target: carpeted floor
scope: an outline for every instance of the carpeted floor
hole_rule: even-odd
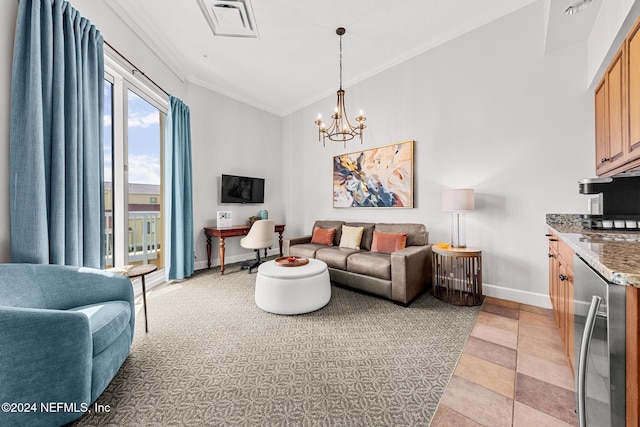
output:
[[[298,316],[278,316],[261,311],[254,303],[255,276],[233,270],[221,277],[218,269],[198,273],[188,280],[155,288],[148,295],[149,333],[145,334],[143,313],[139,312],[131,355],[97,402],[104,410],[86,414],[73,425],[218,426],[236,425],[253,426],[416,426],[429,424],[477,316],[480,307],[456,307],[425,294],[406,308],[381,299],[334,286],[330,303],[320,311]]]

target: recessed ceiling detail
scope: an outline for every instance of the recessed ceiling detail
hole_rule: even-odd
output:
[[[258,38],[258,32],[252,7],[251,0],[197,0],[198,3],[212,31],[215,36],[249,38]]]
[[[285,116],[316,102],[324,102],[316,109],[329,113],[335,104],[338,59],[335,45],[337,37],[330,34],[338,25],[347,25],[350,36],[345,41],[345,63],[343,87],[358,101],[365,95],[349,88],[357,83],[460,36],[525,7],[530,8],[525,14],[539,14],[539,19],[559,19],[557,24],[550,23],[546,38],[547,48],[559,49],[564,42],[552,42],[553,38],[571,33],[573,28],[597,11],[602,0],[593,0],[590,9],[569,18],[563,12],[569,4],[578,0],[460,0],[450,1],[428,0],[320,0],[255,0],[247,1],[217,0],[102,0],[99,4],[106,4],[182,81],[186,81],[279,116]],[[227,32],[222,24],[220,28],[213,27],[224,22],[221,15],[214,20],[210,15],[226,11],[215,4],[229,5],[241,38],[213,37],[212,33]],[[136,48],[138,42],[127,47],[131,33],[113,34],[110,42],[131,55],[142,50]],[[246,37],[252,31],[259,36],[259,40]],[[589,35],[581,32],[583,42]],[[544,4],[549,4],[550,11],[545,10]],[[114,23],[110,28],[120,28]]]

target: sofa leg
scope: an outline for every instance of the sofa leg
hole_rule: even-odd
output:
[[[410,303],[403,303],[399,301],[392,300],[392,302],[396,305],[401,306],[405,308],[409,307]]]
[[[403,307],[406,308],[414,301],[420,297],[425,294],[431,294],[430,290],[432,285],[428,285],[421,291],[407,302],[405,303],[399,301],[393,300],[391,301],[395,304]]]

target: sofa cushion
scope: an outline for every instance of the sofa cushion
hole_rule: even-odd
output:
[[[344,221],[326,220],[318,220],[314,222],[313,231],[317,227],[326,229],[335,228],[336,230],[333,243],[334,246],[339,246],[341,235],[341,226],[346,223]]]
[[[334,247],[330,248],[325,247],[318,250],[315,257],[317,259],[325,262],[328,267],[344,270],[348,269],[347,268],[347,259],[349,256],[358,252],[357,250],[345,248]]]
[[[359,250],[362,236],[363,232],[363,227],[354,227],[343,225],[342,228],[342,234],[339,246],[342,248],[346,248]]]
[[[316,227],[313,232],[311,243],[320,245],[329,246],[333,246],[333,243],[336,232],[336,228],[329,228],[327,229]]]
[[[393,252],[406,248],[407,233],[389,233],[374,231],[373,243],[372,245],[371,252],[376,252],[390,254]]]
[[[289,256],[295,256],[307,258],[316,258],[316,251],[322,248],[326,248],[328,246],[309,243],[302,244],[297,244],[289,247]]]
[[[353,227],[363,227],[363,232],[360,244],[360,249],[365,250],[370,250],[372,245],[373,233],[375,225],[374,223],[358,222],[349,222],[344,224]]]
[[[390,255],[386,254],[362,251],[351,255],[347,258],[347,271],[375,277],[380,279],[391,280],[391,259]]]
[[[122,333],[125,328],[129,327],[131,316],[130,304],[125,301],[109,301],[102,303],[87,305],[70,309],[70,311],[75,311],[84,313],[89,319],[93,344],[93,356],[98,355],[114,341]]]
[[[425,226],[423,224],[407,223],[396,223],[392,224],[378,223],[375,226],[375,230],[380,232],[401,233],[407,233],[407,237],[406,246],[421,246],[428,245],[428,233]]]

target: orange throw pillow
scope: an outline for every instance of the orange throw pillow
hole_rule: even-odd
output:
[[[335,228],[325,229],[317,227],[314,230],[312,238],[311,243],[323,245],[328,246],[333,246],[333,241],[335,236],[336,230]]]
[[[385,253],[388,254],[406,248],[406,243],[407,233],[390,233],[373,231],[373,241],[371,249],[371,252]]]

